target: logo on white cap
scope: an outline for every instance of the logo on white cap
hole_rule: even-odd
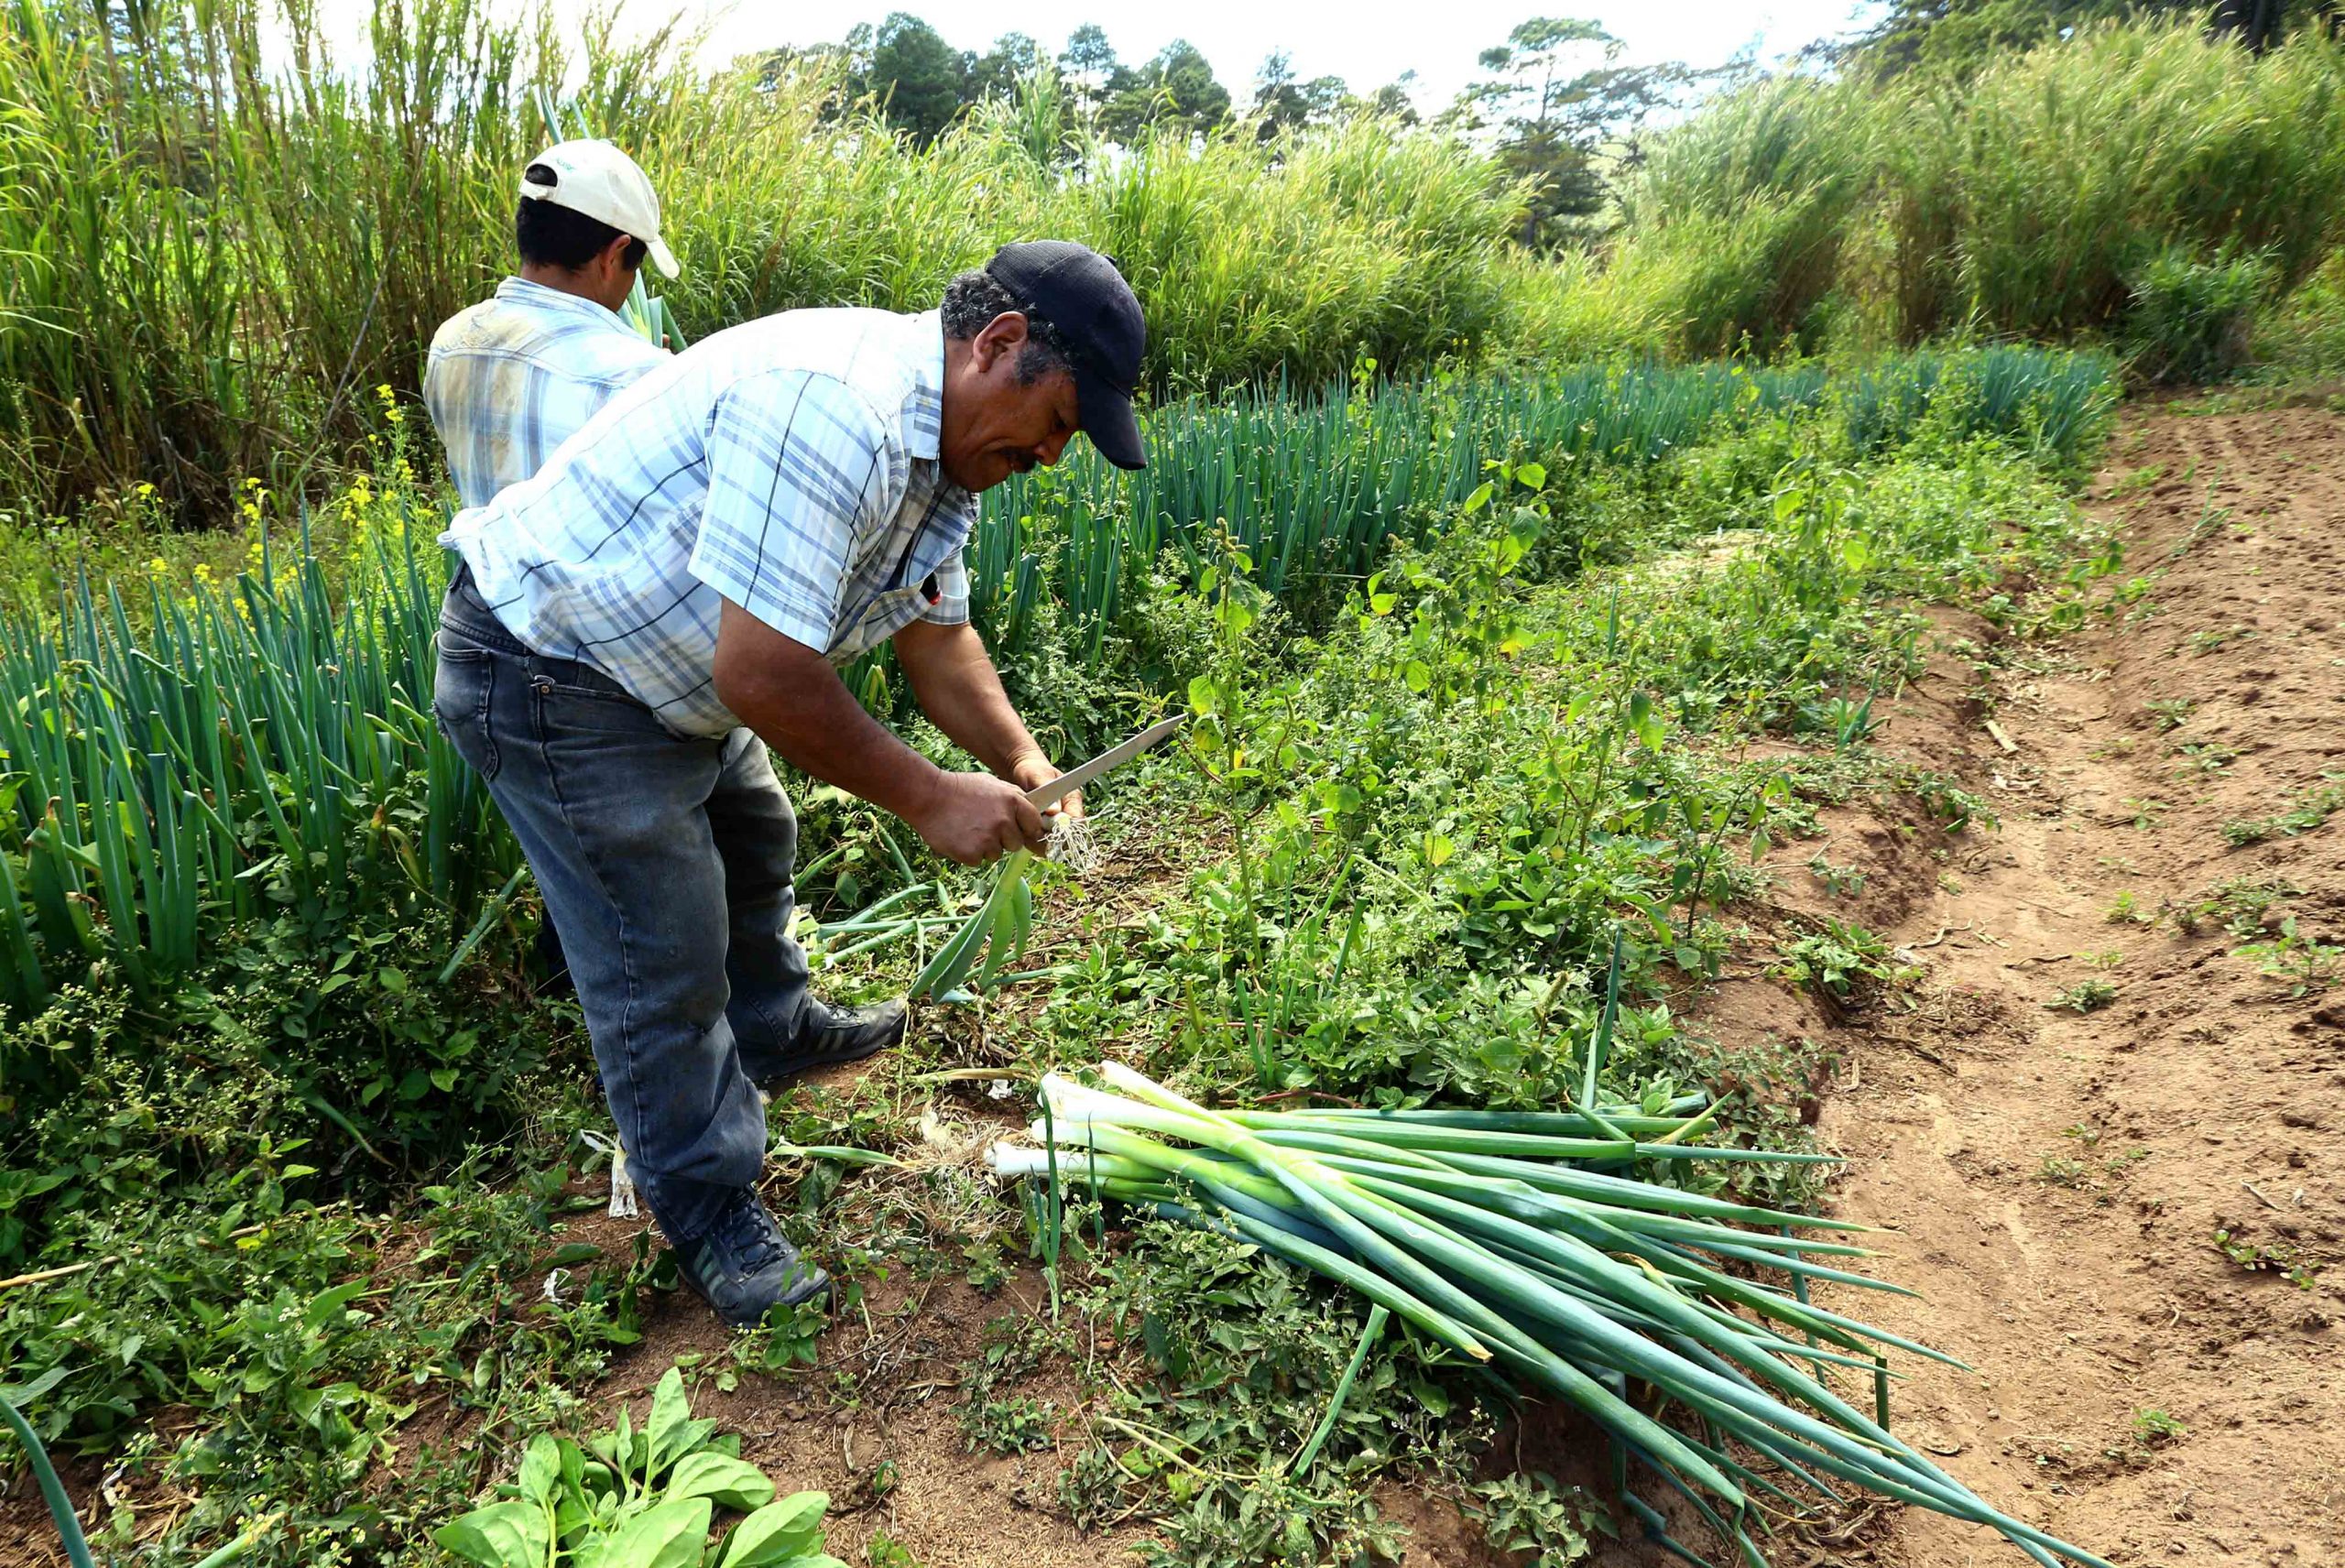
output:
[[[543,201],[575,211],[645,243],[650,260],[663,277],[674,278],[679,271],[674,256],[660,234],[660,205],[649,177],[635,161],[608,140],[583,139],[556,144],[530,161],[529,169],[542,166],[555,176],[551,183],[540,183],[525,172],[519,188],[522,198]]]

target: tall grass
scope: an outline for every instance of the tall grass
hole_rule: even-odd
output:
[[[1849,219],[1872,183],[1878,126],[1866,101],[1845,87],[1779,76],[1724,98],[1663,141],[1623,200],[1624,219],[1634,238],[1611,282],[1626,295],[1652,299],[1645,312],[1664,320],[1678,349],[1695,354],[1730,352],[1747,344],[1765,351],[1797,339],[1837,278]]]
[[[622,46],[592,32],[574,59],[546,15],[503,12],[483,0],[376,0],[369,63],[362,75],[326,60],[311,6],[290,0],[167,0],[126,9],[93,0],[0,0],[0,292],[10,316],[0,340],[0,503],[51,513],[104,487],[150,480],[191,515],[214,510],[236,476],[256,474],[279,487],[355,444],[363,393],[379,383],[412,389],[431,332],[507,271],[518,169],[542,142],[537,90],[573,83],[572,108],[624,143],[654,172],[684,276],[662,290],[689,336],[791,306],[849,303],[930,309],[947,278],[1008,239],[1048,234],[1086,241],[1123,260],[1151,317],[1150,384],[1164,394],[1295,375],[1316,382],[1373,358],[1388,375],[1478,352],[1506,321],[1504,246],[1520,202],[1482,158],[1445,137],[1365,121],[1264,147],[1245,136],[1161,139],[1107,158],[1046,94],[980,114],[924,150],[898,138],[819,71],[702,75],[668,35]],[[283,37],[290,68],[267,70],[262,38]]]
[[[1909,344],[1950,332],[2056,340],[2119,330],[2133,296],[2128,280],[2162,254],[2210,264],[2253,258],[2285,289],[2307,277],[2345,234],[2345,51],[2313,32],[2259,57],[2189,25],[2100,26],[1995,61],[1958,82],[1912,71],[1882,88],[1860,80],[1767,79],[1717,101],[1662,140],[1624,201],[1625,228],[1596,288],[1617,298],[1608,313],[1583,303],[1577,316],[1650,323],[1690,353],[1816,340],[1838,307]]]
[[[1892,170],[1907,332],[1915,336],[1965,320],[1999,332],[2049,338],[2116,324],[2130,302],[2129,276],[2171,248],[2203,260],[2253,256],[2267,259],[2284,287],[2310,275],[2345,230],[2345,57],[2316,34],[2259,57],[2188,27],[2105,27],[1989,67],[1962,88],[1937,84],[1889,101],[1883,140],[1900,150]]]

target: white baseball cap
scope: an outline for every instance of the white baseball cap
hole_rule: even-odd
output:
[[[561,142],[540,154],[525,169],[520,187],[521,198],[545,201],[591,217],[646,244],[651,262],[664,278],[675,278],[679,270],[674,256],[660,234],[660,212],[659,199],[647,174],[634,160],[610,142],[597,138]],[[553,174],[553,180],[542,183],[531,179],[529,174],[541,167]]]

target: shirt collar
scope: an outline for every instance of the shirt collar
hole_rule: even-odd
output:
[[[509,303],[573,313],[624,332],[634,332],[622,317],[595,301],[516,276],[508,276],[498,285],[495,298]]]
[[[914,386],[899,416],[908,454],[916,459],[936,461],[940,458],[944,374],[944,348],[940,311],[929,311],[911,318],[909,359],[914,374]]]

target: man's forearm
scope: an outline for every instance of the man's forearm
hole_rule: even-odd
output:
[[[769,629],[730,601],[724,604],[713,678],[720,700],[751,730],[797,768],[911,821],[933,801],[943,774],[869,715],[851,695],[828,661],[816,652]]]
[[[774,630],[729,600],[723,606],[712,677],[720,702],[794,767],[897,814],[913,826],[929,847],[965,865],[980,865],[1020,847],[1040,851],[1045,844],[1043,820],[1026,798],[1020,781],[976,773],[945,772],[921,757],[861,709],[822,653]],[[1012,765],[1047,778],[1048,763]]]
[[[869,715],[826,664],[787,699],[755,700],[735,711],[743,723],[795,768],[910,821],[917,817],[933,792],[941,771]]]
[[[1049,760],[1012,706],[977,632],[967,624],[949,627],[918,621],[898,633],[893,646],[922,709],[949,738],[998,776],[1013,779],[1022,770],[1049,767]]]

